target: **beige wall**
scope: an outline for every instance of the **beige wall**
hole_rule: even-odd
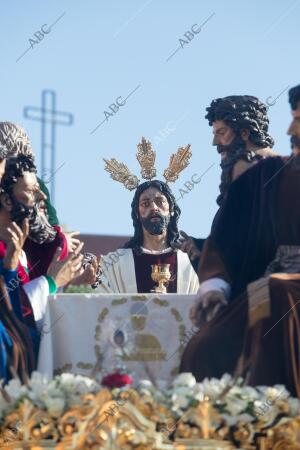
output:
[[[81,234],[79,237],[80,240],[84,242],[83,252],[90,252],[96,255],[102,254],[106,254],[111,251],[113,251],[122,246],[129,238],[128,236],[115,236],[101,235],[85,234]]]

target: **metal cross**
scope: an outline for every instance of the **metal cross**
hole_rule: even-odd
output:
[[[41,107],[27,106],[24,109],[24,114],[25,118],[41,122],[41,169],[42,179],[44,179],[48,172],[48,180],[51,181],[50,188],[51,200],[54,204],[55,194],[55,183],[56,163],[56,125],[72,126],[74,119],[71,113],[56,111],[56,95],[55,91],[49,90],[42,90],[42,103]]]

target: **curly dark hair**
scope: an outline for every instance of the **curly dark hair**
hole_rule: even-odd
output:
[[[23,154],[19,154],[19,155],[15,157],[9,158],[6,164],[5,172],[1,181],[1,185],[2,191],[7,192],[5,193],[11,194],[15,183],[17,183],[19,177],[23,177],[25,172],[32,172],[36,173],[37,171],[32,157]]]
[[[205,117],[209,121],[209,125],[212,126],[212,123],[217,120],[223,120],[238,136],[243,128],[249,131],[249,140],[254,144],[260,147],[273,147],[274,143],[273,139],[268,133],[269,120],[267,114],[267,106],[254,96],[244,95],[239,96],[229,96],[222,98],[214,99],[209,107],[206,109],[207,113]]]
[[[292,110],[296,110],[299,102],[300,102],[300,85],[297,85],[289,90],[289,102],[291,106]]]
[[[8,152],[7,148],[3,145],[0,142],[0,162],[7,158]]]
[[[140,195],[147,189],[151,187],[157,188],[163,195],[165,195],[168,201],[170,210],[172,213],[168,227],[167,239],[168,245],[172,245],[174,241],[178,240],[179,235],[178,226],[178,222],[181,212],[181,211],[171,190],[167,184],[159,180],[154,180],[152,181],[147,181],[139,185],[135,193],[131,206],[132,211],[131,216],[133,221],[134,231],[134,235],[129,241],[124,244],[123,248],[132,248],[138,253],[140,252],[140,248],[143,243],[143,232],[142,225],[140,220],[138,207]]]

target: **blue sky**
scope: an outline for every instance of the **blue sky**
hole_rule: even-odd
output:
[[[126,163],[134,173],[139,174],[139,165],[135,158],[136,146],[142,135],[151,140],[156,151],[159,179],[168,164],[169,156],[180,146],[192,143],[193,157],[189,167],[172,187],[176,197],[180,197],[179,191],[194,174],[200,175],[211,167],[199,184],[179,201],[182,212],[180,228],[197,237],[207,237],[215,211],[220,174],[218,156],[211,144],[212,136],[211,129],[205,119],[205,109],[213,98],[234,94],[250,94],[270,103],[286,88],[300,83],[299,34],[300,0],[207,1],[185,0],[75,1],[67,0],[2,2],[0,34],[1,67],[0,72],[1,87],[0,120],[9,120],[23,125],[31,138],[40,171],[40,123],[24,118],[24,106],[40,106],[42,89],[54,90],[57,95],[57,110],[71,113],[74,117],[73,126],[58,126],[56,130],[57,154],[56,193],[55,203],[61,223],[72,229],[87,233],[110,234],[131,234],[130,204],[133,194],[111,179],[103,169],[102,157],[114,157]],[[289,154],[290,146],[286,131],[291,117],[285,91],[269,109],[270,131],[276,142],[275,149],[281,154]],[[131,93],[125,104],[95,131],[91,133],[105,118],[104,113],[120,97],[119,104]],[[195,31],[202,25],[199,33],[170,58],[193,25]],[[46,29],[60,18],[42,40],[30,47],[30,39],[38,39],[33,35],[42,28]],[[29,48],[28,53],[20,57]]]

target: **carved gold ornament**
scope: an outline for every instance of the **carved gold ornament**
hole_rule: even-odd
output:
[[[171,156],[168,168],[164,171],[163,175],[167,182],[175,182],[178,178],[180,173],[189,165],[189,161],[192,155],[191,149],[191,145],[190,144],[185,147],[180,147],[176,153]]]
[[[136,189],[139,184],[139,179],[129,171],[128,167],[123,163],[118,162],[115,158],[109,159],[111,160],[104,159],[105,163],[106,163],[105,170],[110,173],[111,178],[123,184],[129,191]]]
[[[104,159],[105,165],[105,170],[110,173],[111,178],[121,183],[129,190],[133,190],[137,188],[140,183],[138,177],[134,175],[124,163],[118,161],[114,158],[109,159]],[[152,148],[152,144],[143,137],[137,147],[138,150],[136,156],[141,168],[141,177],[146,180],[151,180],[156,176],[157,172],[155,167],[156,153]],[[189,164],[192,155],[190,143],[185,147],[179,147],[176,153],[171,156],[168,168],[162,173],[167,183],[174,182],[178,179],[179,175]]]

